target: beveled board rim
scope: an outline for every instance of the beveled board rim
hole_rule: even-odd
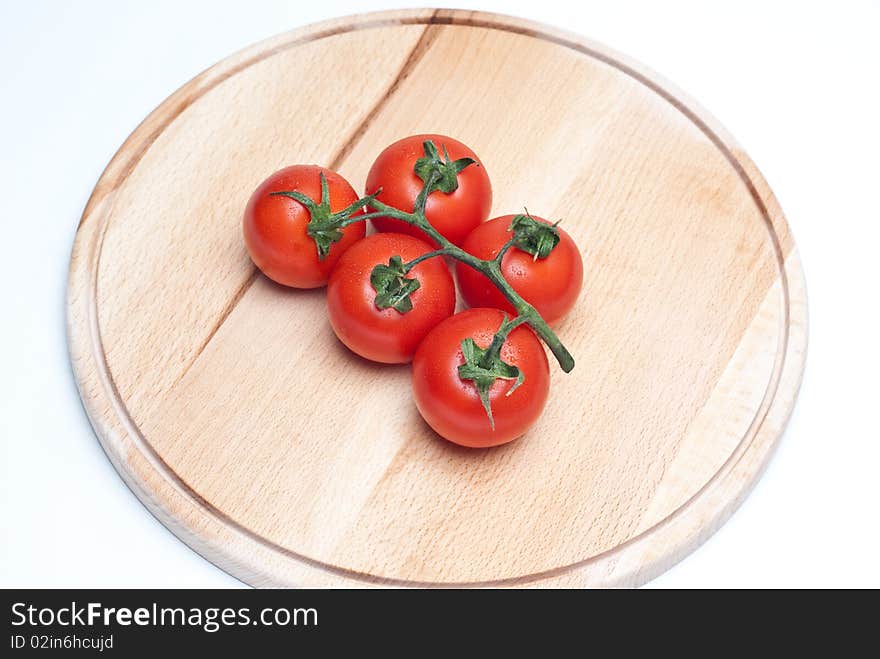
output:
[[[707,113],[677,89],[641,65],[603,46],[565,32],[525,20],[496,14],[450,10],[396,10],[339,18],[311,25],[263,41],[217,63],[172,94],[135,129],[104,170],[84,210],[72,249],[68,286],[68,343],[76,382],[97,437],[117,471],[140,500],[169,529],[199,553],[229,573],[252,585],[295,585],[300,581],[288,575],[321,571],[332,585],[461,586],[555,585],[579,572],[585,586],[636,586],[663,572],[698,546],[729,517],[749,491],[769,459],[795,402],[804,367],[807,329],[805,289],[796,247],[784,259],[777,232],[789,228],[762,175],[725,130]],[[457,25],[498,29],[549,41],[610,65],[653,90],[693,122],[724,155],[748,189],[764,220],[777,257],[784,309],[776,362],[762,403],[744,438],[714,476],[681,507],[652,527],[616,547],[573,564],[538,573],[483,582],[424,582],[387,578],[353,571],[294,553],[259,536],[218,511],[188,487],[152,449],[129,416],[112,380],[102,347],[94,289],[104,235],[115,192],[161,133],[193,102],[225,80],[276,53],[335,34],[400,24]],[[611,568],[623,553],[636,551],[652,558],[610,578]],[[149,463],[150,478],[131,466],[132,451]],[[370,120],[370,115],[349,139],[354,142]],[[297,562],[294,570],[284,563]]]

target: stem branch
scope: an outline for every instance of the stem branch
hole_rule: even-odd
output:
[[[500,249],[498,253],[493,260],[500,266],[502,262],[504,256],[507,252],[517,241],[517,238],[514,234]]]
[[[516,237],[512,236],[492,260],[479,259],[451,242],[436,230],[426,219],[424,209],[427,198],[436,183],[432,174],[428,179],[411,212],[401,211],[374,198],[368,203],[372,210],[369,214],[358,216],[357,221],[379,216],[394,218],[418,228],[435,241],[440,249],[424,254],[405,265],[407,272],[419,262],[440,255],[446,255],[466,264],[485,275],[502,293],[515,309],[518,316],[507,331],[526,322],[546,344],[558,362],[563,371],[570,372],[574,367],[574,359],[550,327],[534,307],[523,299],[504,278],[501,271],[501,261],[504,255],[516,242]],[[498,350],[507,336],[506,332],[498,341]]]
[[[508,322],[505,315],[505,321],[493,337],[492,342],[480,360],[480,365],[485,368],[490,368],[495,360],[499,358],[501,349],[511,331],[520,325],[528,321],[527,316],[519,316]]]
[[[404,272],[408,273],[418,264],[431,258],[438,256],[446,255],[447,251],[444,249],[439,249],[421,255],[408,262],[404,266]]]

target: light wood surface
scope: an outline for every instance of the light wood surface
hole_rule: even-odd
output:
[[[290,32],[229,57],[176,91],[137,128],[105,170],[84,212],[72,252],[68,297],[70,353],[82,398],[105,451],[128,485],[163,523],[205,557],[252,585],[406,585],[629,586],[644,583],[692,551],[732,513],[763,469],[790,413],[802,374],[806,342],[806,304],[801,264],[782,212],[760,173],[727,133],[691,101],[644,68],[594,43],[526,21],[481,13],[415,10],[349,17]],[[374,365],[355,357],[337,342],[326,319],[323,291],[284,290],[253,270],[241,237],[241,213],[252,189],[273,170],[297,162],[327,164],[361,188],[372,159],[391,141],[418,132],[449,133],[473,147],[485,163],[495,191],[493,215],[528,210],[563,222],[585,255],[585,285],[577,307],[557,328],[578,363],[571,375],[553,369],[551,399],[540,422],[521,440],[496,450],[458,449],[433,435],[410,401],[408,368]]]

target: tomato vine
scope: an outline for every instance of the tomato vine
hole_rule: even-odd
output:
[[[547,258],[560,240],[556,226],[535,220],[527,212],[514,217],[509,228],[511,236],[492,259],[481,259],[467,252],[446,238],[426,219],[425,208],[430,194],[450,194],[458,188],[457,175],[476,162],[468,157],[452,161],[444,150],[441,156],[432,140],[423,141],[424,156],[416,161],[414,171],[424,184],[410,212],[379,201],[380,190],[353,203],[335,214],[330,211],[326,178],[321,174],[321,200],[318,204],[296,190],[271,193],[289,197],[303,204],[312,217],[307,230],[316,245],[319,259],[324,259],[331,245],[342,237],[342,229],[348,225],[378,217],[393,218],[420,229],[439,247],[406,263],[398,255],[374,267],[370,280],[376,293],[375,304],[380,309],[392,308],[402,314],[412,310],[410,295],[420,287],[419,280],[409,275],[414,266],[427,259],[439,256],[447,256],[466,264],[486,277],[496,286],[517,312],[512,321],[505,316],[490,346],[481,349],[469,338],[461,343],[466,362],[459,368],[459,378],[473,381],[490,421],[492,416],[488,395],[489,388],[497,378],[516,381],[508,394],[522,382],[522,375],[516,367],[501,361],[500,350],[510,331],[521,324],[528,324],[547,346],[564,372],[571,372],[575,363],[573,357],[537,310],[518,293],[502,274],[502,260],[509,249],[516,248],[531,254],[535,260]],[[369,213],[361,213],[364,206],[371,208]]]

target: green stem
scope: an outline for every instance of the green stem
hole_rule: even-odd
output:
[[[564,372],[570,372],[574,367],[574,358],[534,307],[523,299],[503,277],[500,266],[501,257],[513,243],[513,239],[507,243],[497,257],[491,261],[478,258],[456,246],[439,233],[426,219],[423,213],[407,213],[375,200],[370,205],[380,215],[397,219],[421,229],[439,245],[440,249],[430,253],[431,257],[441,254],[447,255],[470,266],[483,274],[492,281],[516,310],[518,316],[533,329],[549,348]]]
[[[424,216],[424,212],[426,205],[428,196],[435,188],[436,183],[439,181],[440,175],[434,170],[425,182],[425,183],[414,204],[413,214],[416,214]]]
[[[424,230],[428,229],[432,230],[434,234],[440,235],[426,220],[423,213],[401,211],[376,199],[369,204],[374,211],[369,214],[397,219],[420,228]],[[441,237],[444,241],[446,239]]]
[[[480,360],[480,365],[485,368],[490,368],[495,361],[500,357],[500,352],[503,345],[512,330],[524,323],[528,321],[527,316],[519,316],[508,322],[505,315],[505,321],[493,337],[493,340]]]
[[[364,214],[352,216],[338,222],[338,228],[343,228],[353,224],[377,217],[385,217],[386,213],[372,212]]]
[[[501,275],[500,268],[490,267],[488,272],[481,270],[501,291],[517,312],[518,316],[524,318],[529,325],[546,344],[564,372],[570,372],[574,367],[575,363],[573,357],[543,318],[534,307],[523,299]],[[483,262],[491,266],[495,262]]]
[[[408,262],[404,266],[404,272],[408,273],[418,264],[431,258],[438,256],[446,255],[447,251],[444,249],[439,249],[421,255]]]
[[[493,259],[499,266],[502,262],[504,256],[510,248],[517,242],[517,238],[514,234],[500,249],[497,255]]]

